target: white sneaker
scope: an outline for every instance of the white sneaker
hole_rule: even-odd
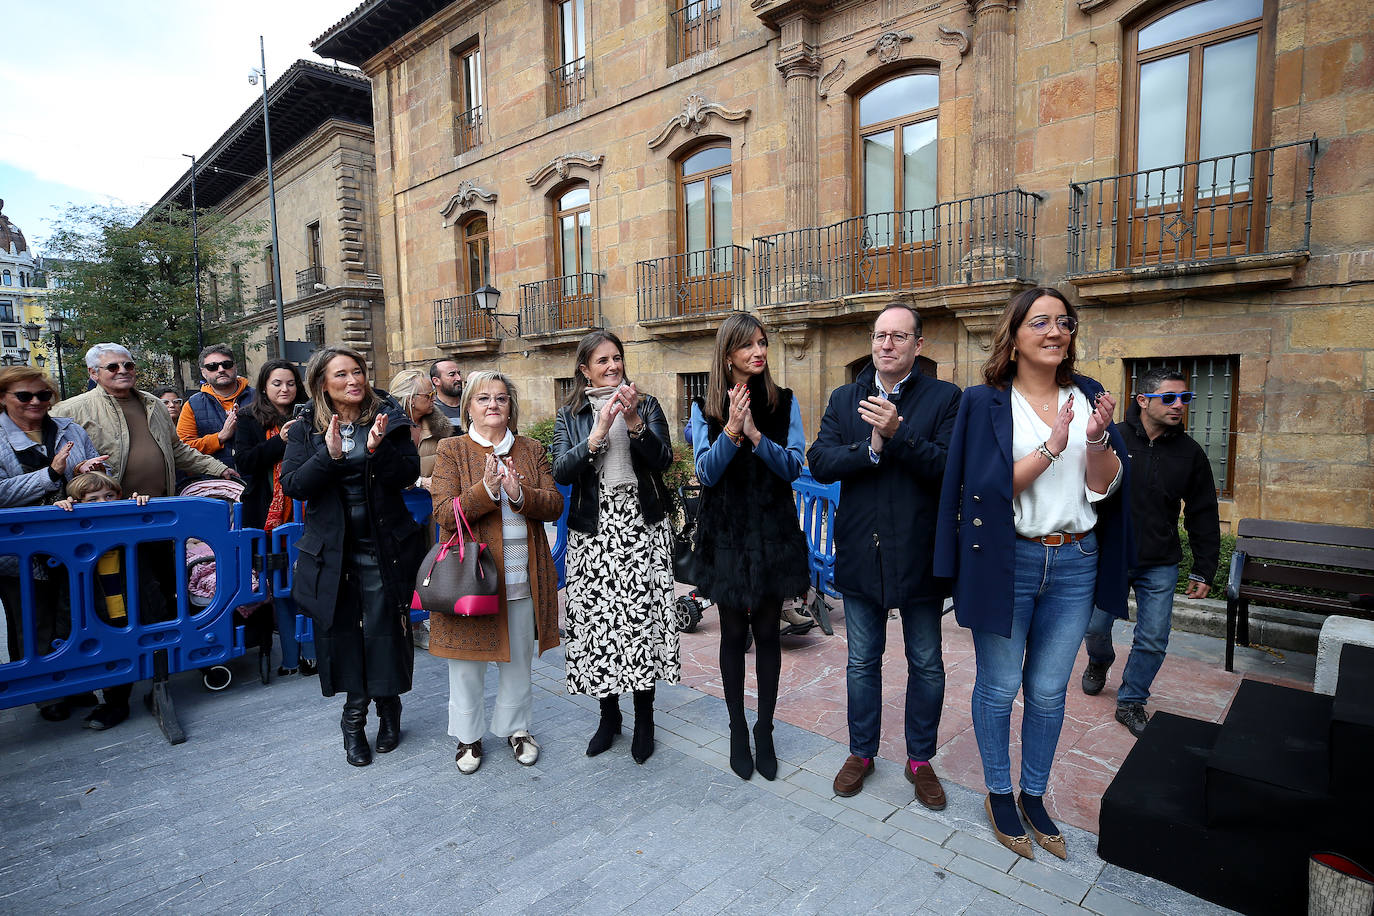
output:
[[[537,762],[539,755],[540,748],[528,731],[520,730],[509,737],[508,741],[513,749],[515,760],[523,766],[531,766]]]
[[[480,767],[482,759],[482,745],[480,739],[470,744],[459,743],[455,760],[459,771],[465,775],[472,775]]]

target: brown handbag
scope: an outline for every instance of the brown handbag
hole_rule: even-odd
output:
[[[449,539],[430,548],[421,564],[417,575],[411,608],[437,614],[459,617],[493,615],[499,612],[499,584],[496,564],[486,544],[477,542],[456,496],[453,501],[456,532]]]

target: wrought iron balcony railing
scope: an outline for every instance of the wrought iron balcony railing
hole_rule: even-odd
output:
[[[482,105],[473,108],[455,115],[454,124],[455,128],[457,151],[460,155],[478,146],[481,142],[481,129],[483,121]]]
[[[1303,253],[1309,249],[1316,166],[1317,138],[1305,140],[1071,184],[1068,236],[1068,277],[1078,277],[1118,271],[1185,266],[1232,259],[1243,255]]]
[[[745,309],[745,280],[748,249],[741,246],[729,245],[641,261],[636,264],[636,289],[639,321],[725,313]]]
[[[721,20],[721,0],[693,0],[671,13],[670,17],[676,51],[673,62],[678,63],[718,46],[720,42]]]
[[[258,310],[266,309],[272,306],[272,302],[276,298],[275,289],[270,283],[266,285],[258,286],[256,290],[256,306]]]
[[[304,298],[313,295],[318,291],[314,288],[316,284],[324,284],[324,271],[322,267],[313,265],[302,270],[298,270],[295,275],[297,298]]]
[[[536,335],[602,326],[601,305],[601,273],[584,272],[521,285],[520,292],[519,333]]]
[[[1026,280],[1034,276],[1034,244],[1040,195],[1018,189],[937,204],[928,208],[876,213],[850,218],[828,226],[796,230],[755,238],[756,297],[760,305],[831,299],[871,292],[914,290],[995,280]]]
[[[488,313],[478,309],[471,293],[459,296],[435,300],[433,310],[435,341],[440,345],[458,343],[463,341],[487,339],[496,337],[492,319]]]
[[[578,105],[585,99],[586,57],[563,64],[550,70],[554,88],[554,111],[559,112]]]

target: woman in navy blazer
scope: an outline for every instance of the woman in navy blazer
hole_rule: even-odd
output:
[[[1126,616],[1126,572],[1131,555],[1124,442],[1110,419],[1116,402],[1098,382],[1074,372],[1078,322],[1075,308],[1057,290],[1037,287],[1014,296],[1000,318],[992,353],[983,369],[986,384],[967,388],[960,402],[943,481],[935,550],[935,574],[952,579],[957,620],[972,631],[978,665],[971,709],[988,791],[985,809],[997,839],[1022,857],[1034,858],[1012,794],[1009,751],[1011,706],[1019,689],[1024,697],[1020,807],[1038,843],[1053,855],[1066,858],[1064,840],[1042,804],[1063,719],[1066,688],[1094,604],[1118,616]]]

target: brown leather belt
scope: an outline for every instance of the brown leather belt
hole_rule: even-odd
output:
[[[1089,531],[1080,533],[1056,532],[1041,537],[1028,537],[1017,534],[1018,538],[1038,543],[1044,546],[1057,547],[1078,542],[1089,536],[1093,532]]]

